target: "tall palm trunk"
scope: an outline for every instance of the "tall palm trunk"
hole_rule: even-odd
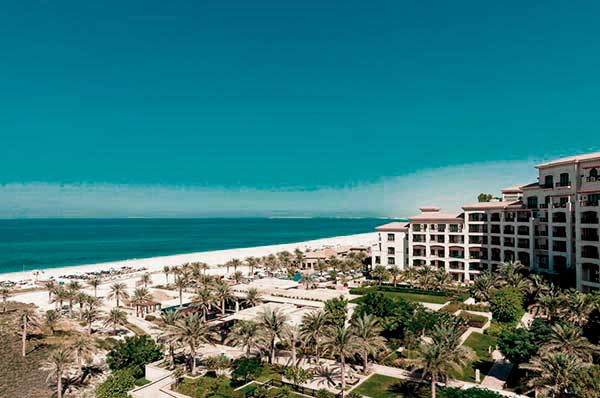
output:
[[[180,287],[179,292],[179,309],[183,308],[182,307],[182,290]]]
[[[62,398],[62,372],[57,372],[57,398]]]
[[[191,357],[192,363],[192,375],[195,375],[196,371],[196,361],[195,348],[192,348],[191,346],[191,353],[192,359]]]
[[[436,398],[436,377],[432,375],[431,382],[431,396],[432,398]]]
[[[363,367],[365,375],[367,373],[368,363],[368,352],[366,349],[363,354]]]
[[[25,315],[23,317],[23,323],[22,342],[22,356],[25,357],[26,355],[26,349],[27,329],[27,319]]]
[[[225,300],[222,300],[222,307],[221,312],[222,310],[222,315],[225,315]]]
[[[344,398],[345,388],[345,358],[342,354],[340,357],[341,382],[341,398]]]
[[[274,364],[275,362],[275,357],[276,345],[275,338],[272,338],[271,343],[271,347],[270,364]]]

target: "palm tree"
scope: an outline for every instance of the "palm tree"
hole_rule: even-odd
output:
[[[176,321],[174,325],[167,328],[166,336],[171,341],[178,342],[184,345],[188,346],[192,364],[192,374],[195,374],[196,368],[196,352],[200,345],[204,343],[212,344],[212,340],[216,340],[218,336],[215,332],[211,330],[207,324],[195,313],[192,313]]]
[[[94,290],[94,297],[97,297],[97,287],[101,284],[101,280],[99,278],[95,277],[92,278],[87,281],[88,286],[92,287]]]
[[[355,355],[359,349],[358,341],[350,328],[338,326],[337,327],[333,327],[329,330],[329,334],[324,338],[324,345],[329,352],[339,361],[339,365],[341,381],[341,386],[340,393],[342,398],[344,397],[345,389],[345,376],[346,359]]]
[[[541,357],[536,357],[528,364],[520,365],[525,369],[534,370],[538,375],[534,377],[527,384],[536,391],[544,393],[549,397],[558,398],[566,398],[570,396],[568,388],[571,383],[573,375],[577,374],[580,369],[585,365],[575,357],[569,355],[562,352],[555,352]]]
[[[25,357],[26,355],[26,344],[28,333],[30,329],[35,328],[39,326],[39,322],[38,315],[36,310],[32,308],[27,308],[22,311],[21,315],[22,351],[22,356]]]
[[[274,310],[268,306],[259,316],[258,321],[259,325],[265,330],[269,340],[269,363],[273,364],[276,356],[276,340],[281,339],[286,325],[287,317],[283,313],[278,310]]]
[[[375,355],[377,352],[386,348],[385,343],[385,338],[380,335],[383,330],[375,316],[363,312],[363,315],[354,319],[352,323],[352,330],[355,337],[356,341],[360,347],[359,353],[363,360],[363,365],[364,373],[367,374],[368,360],[368,355]]]
[[[98,319],[100,317],[101,313],[97,308],[92,307],[88,307],[83,311],[82,316],[83,320],[84,320],[88,327],[88,334],[92,334],[92,323]]]
[[[253,348],[265,344],[265,334],[263,329],[257,322],[240,320],[235,325],[231,330],[225,341],[226,344],[231,344],[246,350],[246,357],[249,357]]]
[[[303,286],[304,284],[305,289],[309,289],[314,287],[315,286],[315,282],[313,277],[311,274],[307,273],[303,273],[301,276],[299,283],[300,282]]]
[[[316,363],[319,363],[320,359],[320,349],[325,330],[328,323],[326,314],[321,310],[308,313],[304,315],[300,329],[300,336],[304,343],[308,347],[313,346],[315,355]]]
[[[215,297],[212,289],[207,287],[203,287],[197,291],[195,296],[193,297],[192,302],[202,313],[202,321],[206,321],[207,314],[210,310],[215,304]]]
[[[448,273],[444,270],[437,270],[437,271],[433,273],[433,283],[432,287],[435,289],[439,290],[443,290],[450,286],[451,282],[451,277],[449,273]]]
[[[171,272],[171,268],[167,265],[166,264],[163,268],[163,272],[165,275],[166,279],[166,283],[168,286],[169,280],[169,273]]]
[[[262,295],[260,291],[256,288],[249,288],[246,294],[246,296],[244,300],[249,306],[253,307],[258,305],[262,303]]]
[[[254,270],[255,268],[258,264],[258,259],[255,257],[250,256],[246,258],[245,261],[248,267],[248,274],[249,276],[254,275]]]
[[[188,281],[186,277],[182,275],[180,275],[175,277],[175,281],[174,284],[177,289],[178,289],[179,295],[179,307],[181,310],[182,306],[182,297],[183,291],[188,285]]]
[[[174,351],[177,340],[174,335],[169,333],[169,330],[174,327],[176,323],[180,317],[180,313],[177,311],[166,311],[161,313],[161,319],[167,330],[167,332],[162,334],[159,339],[163,342],[168,345],[169,354],[170,360],[170,366],[172,369],[175,365],[175,356]]]
[[[52,297],[52,296],[56,291],[57,287],[58,289],[58,284],[53,280],[48,280],[50,281],[46,282],[46,288],[48,291],[48,301],[50,304]]]
[[[0,297],[2,298],[3,306],[3,311],[1,312],[6,312],[6,303],[7,299],[11,297],[13,293],[12,294],[12,289],[11,289],[7,287],[1,287],[0,290]]]
[[[70,293],[63,286],[59,286],[53,294],[54,297],[52,299],[56,304],[57,309],[59,309],[59,307],[62,312],[63,302],[69,300]]]
[[[243,273],[240,271],[235,271],[233,275],[232,276],[233,279],[235,284],[239,284],[242,281],[243,277]]]
[[[53,335],[55,331],[56,327],[57,324],[60,318],[60,312],[51,309],[51,310],[46,311],[44,319],[44,323],[48,328],[49,329],[51,334]]]
[[[400,269],[397,265],[394,265],[388,270],[390,274],[392,277],[393,282],[393,286],[396,287],[397,285],[397,280],[398,278],[402,273]]]
[[[62,398],[62,378],[63,374],[70,364],[72,360],[71,353],[69,349],[64,347],[59,349],[52,352],[44,363],[41,369],[50,372],[48,376],[48,380],[55,378],[57,385],[57,397]]]
[[[545,317],[553,323],[558,319],[559,313],[561,309],[562,303],[562,298],[559,293],[557,289],[552,287],[547,293],[541,293],[538,298],[537,302],[531,305],[530,308],[536,317],[540,315]]]
[[[289,343],[292,354],[291,361],[291,365],[295,367],[297,365],[296,361],[297,357],[297,343],[300,338],[300,332],[299,328],[293,325],[287,324],[284,329],[283,336],[288,343]]]
[[[146,305],[152,298],[151,294],[147,288],[138,288],[134,290],[134,293],[131,299],[131,303],[135,305],[136,309],[136,316],[140,317],[140,311],[142,316],[145,310]]]
[[[466,365],[468,361],[474,357],[473,352],[468,348],[461,346],[460,337],[461,333],[457,323],[449,324],[442,323],[435,326],[431,334],[432,343],[422,343],[420,350],[420,357],[410,361],[414,369],[422,372],[422,378],[429,376],[431,381],[431,394],[432,398],[436,398],[436,388],[437,382],[446,379],[448,372],[452,369],[459,370]]]
[[[71,344],[71,348],[75,354],[77,364],[79,373],[81,373],[83,379],[83,361],[88,359],[92,353],[96,351],[96,348],[92,339],[84,336],[80,336]]]
[[[234,297],[230,287],[227,283],[223,282],[218,282],[215,287],[214,294],[216,299],[221,305],[221,311],[222,315],[225,315],[225,307],[226,301],[231,299]]]
[[[69,316],[73,316],[73,304],[77,296],[81,289],[81,286],[79,282],[73,281],[68,284],[66,291],[66,298],[68,299],[69,305]]]
[[[140,278],[140,282],[143,283],[145,289],[146,288],[147,288],[149,283],[150,285],[152,282],[151,276],[150,273],[146,272]]]
[[[470,294],[478,301],[487,302],[490,297],[490,293],[494,287],[496,281],[496,277],[489,271],[485,271],[478,276],[470,287]]]
[[[585,362],[591,362],[594,353],[599,353],[599,347],[591,343],[590,343],[588,339],[582,335],[582,330],[576,326],[568,324],[557,324],[552,327],[548,342],[542,347],[542,351],[549,353],[560,351],[568,355],[579,359]]]
[[[115,335],[117,331],[117,327],[127,324],[127,315],[125,311],[120,310],[117,308],[113,308],[108,314],[105,319],[104,324],[105,327],[112,327]]]
[[[233,267],[234,271],[234,273],[236,272],[238,267],[242,265],[242,263],[239,259],[235,258],[236,259],[232,259],[229,263],[229,266]]]
[[[340,377],[339,369],[333,367],[329,367],[324,365],[320,365],[311,369],[313,378],[317,383],[317,385],[322,385],[324,384],[331,388],[336,386],[336,380]]]
[[[585,325],[591,312],[594,310],[594,303],[591,295],[582,293],[576,290],[572,289],[564,293],[561,297],[561,307],[562,305],[561,315],[568,321],[580,327]]]
[[[375,266],[371,273],[373,277],[377,280],[379,285],[381,285],[382,281],[387,278],[389,274],[387,270],[384,266],[380,265],[376,265],[378,266]]]
[[[129,294],[127,292],[127,285],[124,283],[114,283],[110,288],[110,290],[107,296],[109,300],[115,299],[116,301],[116,307],[114,308],[118,308],[120,303],[120,300],[125,300],[129,298]]]

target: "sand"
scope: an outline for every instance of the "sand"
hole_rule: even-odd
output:
[[[291,252],[298,248],[302,251],[319,249],[328,246],[370,246],[376,242],[377,237],[375,232],[327,238],[294,243],[264,246],[201,252],[137,259],[55,268],[49,268],[40,270],[39,280],[45,280],[51,277],[58,278],[63,275],[82,273],[90,271],[107,270],[113,268],[117,269],[124,266],[135,268],[145,268],[149,271],[161,271],[164,266],[176,266],[190,262],[204,262],[215,268],[234,258],[243,259],[250,256],[259,257],[287,250]],[[28,280],[33,280],[33,270],[24,272],[19,272],[0,274],[0,281],[5,280],[19,281]]]

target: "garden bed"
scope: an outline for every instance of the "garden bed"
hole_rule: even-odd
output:
[[[375,374],[369,378],[352,391],[356,393],[373,398],[429,398],[431,395],[430,387],[425,384],[416,383],[378,374]]]

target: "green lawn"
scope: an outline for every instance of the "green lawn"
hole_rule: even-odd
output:
[[[391,295],[392,297],[399,296],[409,301],[430,303],[437,304],[443,304],[451,300],[451,298],[446,296],[438,296],[422,294],[413,293],[397,292],[384,292],[385,295]]]
[[[408,382],[404,380],[377,374],[376,373],[356,388],[353,391],[359,394],[373,398],[426,398],[430,397],[430,388],[426,385],[413,382]]]
[[[493,364],[493,360],[489,359],[488,350],[489,346],[495,347],[496,343],[496,338],[491,336],[479,333],[472,333],[467,339],[463,345],[472,348],[477,356],[477,359],[470,364],[470,366],[463,368],[461,372],[451,371],[449,375],[453,378],[465,381],[475,382],[475,369],[480,369],[481,381],[484,378]]]

